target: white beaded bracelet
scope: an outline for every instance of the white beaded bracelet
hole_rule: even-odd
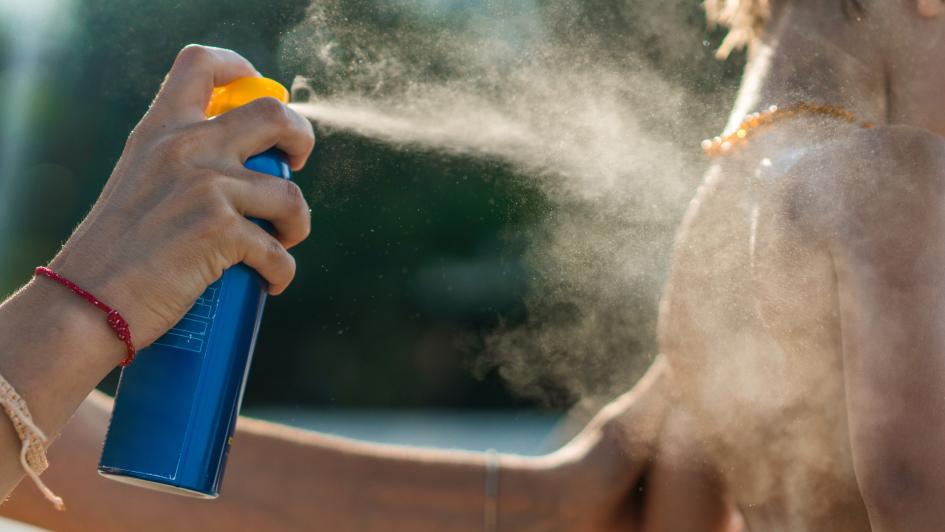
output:
[[[64,504],[62,499],[54,494],[42,481],[39,476],[45,471],[48,466],[46,455],[46,446],[50,441],[33,420],[25,401],[16,391],[11,384],[0,375],[0,405],[10,420],[21,442],[20,462],[23,469],[44,495],[59,511],[64,510]]]

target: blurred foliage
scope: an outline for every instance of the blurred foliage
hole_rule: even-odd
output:
[[[520,184],[503,164],[471,158],[395,149],[338,132],[321,140],[307,168],[295,176],[313,205],[313,237],[294,251],[299,265],[296,283],[267,307],[246,399],[248,403],[390,407],[430,406],[484,408],[524,405],[506,390],[494,372],[478,378],[471,371],[480,334],[523,319],[523,295],[533,287],[522,261],[524,230],[539,223],[549,212],[540,195]],[[120,154],[125,138],[147,107],[178,49],[192,41],[233,48],[249,58],[261,71],[290,85],[293,75],[291,62],[280,56],[280,38],[304,17],[308,0],[232,1],[75,0],[61,3],[70,12],[68,32],[48,30],[62,41],[45,51],[35,77],[28,107],[21,166],[15,175],[0,176],[8,185],[4,211],[6,247],[0,254],[0,290],[7,294],[26,281],[34,265],[46,263],[92,204]],[[605,41],[616,56],[631,46],[674,81],[700,91],[717,91],[729,97],[741,65],[740,60],[718,63],[710,57],[721,35],[705,32],[701,9],[694,0],[587,0],[575,1],[566,19],[551,21],[557,31],[579,31]],[[9,100],[20,29],[0,22],[0,114],[0,126],[10,114]],[[392,24],[388,0],[349,2],[349,15],[381,27]],[[684,20],[693,29],[689,35],[661,33],[659,23],[667,17]],[[666,39],[682,39],[686,46],[664,47]],[[103,386],[114,386],[114,374]]]

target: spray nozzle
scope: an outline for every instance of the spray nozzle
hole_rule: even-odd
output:
[[[205,114],[210,118],[247,104],[256,99],[267,97],[272,97],[284,103],[289,103],[289,91],[277,81],[262,77],[244,77],[222,86],[214,88],[208,105]]]

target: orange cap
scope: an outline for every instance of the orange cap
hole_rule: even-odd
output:
[[[284,103],[289,103],[289,91],[282,85],[276,81],[262,77],[244,77],[222,86],[214,88],[208,105],[205,114],[210,118],[247,104],[254,100],[265,97],[272,97]]]

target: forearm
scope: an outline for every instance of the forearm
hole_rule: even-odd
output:
[[[297,529],[414,531],[433,530],[483,530],[486,489],[486,459],[482,454],[378,445],[311,433],[260,421],[241,419],[232,449],[220,499],[210,502],[154,492],[106,480],[95,473],[112,406],[111,400],[95,392],[84,402],[50,451],[51,468],[44,478],[68,501],[68,512],[53,512],[35,490],[19,490],[0,510],[4,515],[59,531],[248,529],[259,530]],[[644,473],[666,408],[667,376],[665,365],[657,363],[635,388],[603,409],[576,439],[550,455],[533,458],[501,455],[498,476],[497,505],[499,530],[634,530],[635,487]]]
[[[227,474],[235,481],[224,486],[231,497],[243,499],[246,504],[267,504],[258,499],[261,489],[288,503],[281,507],[282,519],[290,519],[293,527],[303,528],[315,525],[328,530],[440,531],[479,531],[483,530],[487,468],[485,455],[475,453],[378,445],[300,431],[255,420],[243,419],[233,453],[234,462]],[[554,518],[560,485],[554,462],[548,458],[527,458],[504,455],[500,458],[501,467],[497,509],[504,530],[549,529],[546,520]]]
[[[110,409],[110,401],[96,393],[83,405],[50,453],[51,468],[44,478],[67,500],[68,512],[51,512],[34,490],[19,490],[0,510],[8,516],[56,530],[176,530],[223,529],[291,530],[297,529],[414,531],[433,530],[483,530],[486,462],[481,454],[374,445],[301,431],[254,420],[241,420],[228,462],[228,468],[220,499],[211,502],[167,495],[128,486],[99,477],[95,472]],[[548,530],[554,528],[563,481],[560,457],[532,459],[502,456],[498,507],[501,530]]]
[[[25,400],[35,422],[50,438],[54,438],[88,393],[122,358],[124,348],[106,323],[104,314],[48,279],[36,279],[0,306],[0,373]],[[12,490],[23,475],[18,457],[21,443],[8,419],[0,421],[0,490],[4,496]]]

